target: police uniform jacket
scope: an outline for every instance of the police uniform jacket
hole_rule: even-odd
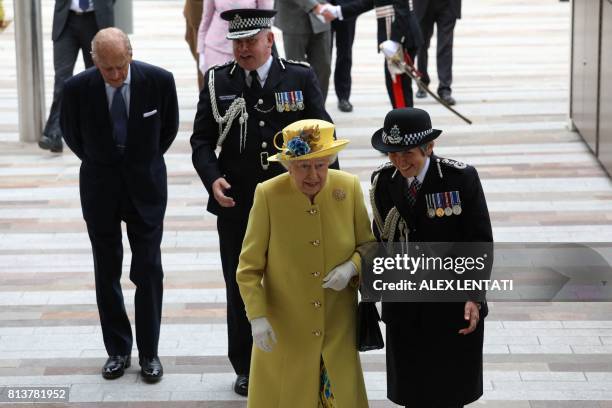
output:
[[[484,317],[489,313],[485,302],[481,304],[480,321],[475,331],[467,335],[458,334],[459,330],[468,326],[468,322],[464,320],[464,303],[399,303],[383,303],[382,319],[387,325],[388,397],[396,403],[410,407],[429,406],[433,403],[451,405],[466,405],[482,396],[482,353]],[[406,179],[390,164],[376,171],[373,176],[378,175],[374,201],[383,221],[391,208],[396,207],[407,226],[409,242],[492,242],[492,231],[486,201],[476,169],[463,163],[448,159],[441,159],[432,154],[429,167],[413,208],[408,203],[409,186]],[[427,214],[426,194],[459,191],[462,211],[459,215],[455,215],[430,218]],[[399,332],[410,333],[401,338],[401,345],[389,337]],[[381,234],[375,222],[374,233],[379,240]],[[400,240],[397,233],[393,239]]]
[[[301,119],[321,119],[331,122],[331,118],[325,110],[322,96],[315,74],[307,64],[287,61],[276,57],[272,63],[268,76],[261,92],[255,92],[245,83],[245,71],[234,62],[211,68],[214,72],[215,102],[222,117],[236,97],[244,97],[248,114],[246,140],[241,152],[241,126],[237,117],[234,121],[218,155],[215,151],[219,137],[219,126],[213,115],[209,88],[210,70],[206,74],[205,85],[201,91],[191,139],[193,164],[209,193],[208,211],[218,216],[225,216],[246,221],[253,201],[253,195],[257,184],[284,172],[284,168],[276,162],[268,162],[267,157],[278,153],[273,143],[273,137],[286,126]],[[230,208],[221,207],[212,194],[212,183],[220,177],[224,177],[232,187],[225,194],[234,198],[236,205]],[[303,103],[303,108],[287,105],[280,112],[277,103],[278,98],[299,98],[300,92]],[[282,137],[278,136],[279,142],[282,143]]]
[[[414,12],[411,8],[411,2],[404,0],[352,0],[342,4],[342,14],[345,19],[353,18],[372,9],[376,9],[378,27],[377,32],[379,44],[387,40],[391,40],[402,44],[403,48],[408,49],[412,49],[420,47],[424,42],[418,21]]]
[[[323,360],[329,376],[337,407],[364,408],[368,406],[362,371],[356,346],[356,318],[357,298],[356,281],[340,291],[322,288],[323,278],[336,266],[350,259],[359,268],[361,258],[356,249],[359,245],[374,241],[358,177],[330,168],[326,184],[316,196],[313,204],[296,186],[289,174],[284,174],[258,185],[240,257],[237,280],[249,320],[266,316],[276,335],[277,342],[270,354],[254,347],[251,362],[248,408],[311,408],[317,406],[320,380],[320,361]]]

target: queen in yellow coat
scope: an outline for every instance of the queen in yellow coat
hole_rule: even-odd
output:
[[[290,171],[258,185],[240,257],[237,280],[252,327],[254,343],[251,364],[248,397],[248,408],[312,408],[321,407],[359,408],[368,406],[362,370],[356,344],[356,318],[357,292],[360,257],[356,250],[358,246],[374,240],[358,178],[345,172],[328,169],[329,164],[348,141],[333,139],[333,125],[325,121],[306,120],[294,123],[283,130],[284,143],[282,152],[273,158],[284,163]]]

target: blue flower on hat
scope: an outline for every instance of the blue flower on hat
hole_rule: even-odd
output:
[[[298,136],[291,139],[287,144],[287,151],[288,149],[287,155],[294,157],[300,156],[310,153],[311,149],[308,143]]]

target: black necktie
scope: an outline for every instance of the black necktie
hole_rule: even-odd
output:
[[[88,10],[90,5],[89,0],[79,0],[79,6],[82,11],[86,11]]]
[[[252,70],[249,75],[251,76],[251,85],[250,87],[252,91],[257,92],[261,91],[262,90],[261,83],[260,85],[258,74],[256,70]]]
[[[114,93],[110,111],[113,124],[113,133],[116,145],[122,153],[125,147],[127,139],[127,130],[128,120],[126,104],[121,91],[125,83],[120,87],[116,88]]]

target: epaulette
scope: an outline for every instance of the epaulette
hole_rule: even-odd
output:
[[[373,180],[376,175],[388,169],[392,169],[395,170],[395,168],[392,162],[387,162],[382,164],[373,171],[371,178]]]
[[[210,68],[216,70],[217,70],[228,66],[236,62],[234,61],[236,60],[230,60],[224,63],[215,65]]]
[[[450,167],[452,167],[458,169],[464,169],[468,167],[466,163],[459,161],[451,159],[445,158],[439,158],[439,162],[444,165]]]
[[[310,67],[311,66],[308,62],[304,61],[287,60],[283,58],[278,58],[280,59],[284,62],[296,65],[301,65],[306,67]]]

